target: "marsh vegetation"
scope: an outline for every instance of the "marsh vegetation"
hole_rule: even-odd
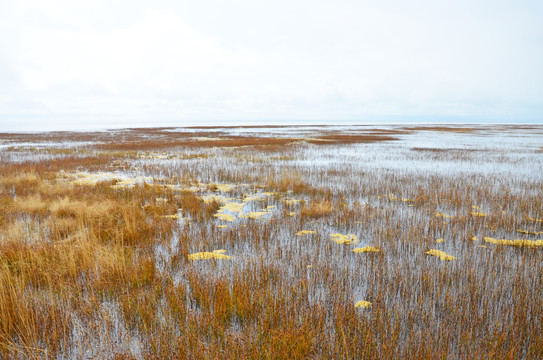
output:
[[[543,140],[543,126],[493,126],[356,126],[346,127],[302,126],[296,127],[194,128],[132,129],[86,133],[0,134],[0,358],[221,359],[326,359],[459,358],[543,359]]]

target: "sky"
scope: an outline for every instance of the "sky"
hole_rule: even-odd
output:
[[[486,1],[480,0],[378,0],[338,0],[330,1],[306,0],[154,1],[124,0],[1,0],[0,5],[0,131],[161,126],[299,123],[329,124],[391,122],[480,122],[543,123],[543,0]]]

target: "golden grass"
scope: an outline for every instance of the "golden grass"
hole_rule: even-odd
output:
[[[46,210],[47,206],[47,202],[43,201],[40,194],[34,194],[24,197],[19,197],[14,200],[14,206],[23,213],[29,213],[33,214],[37,213],[41,213]]]
[[[295,135],[282,141],[233,136],[222,130],[183,133],[172,129],[135,129],[109,133],[0,134],[7,141],[94,141],[96,145],[48,151],[49,159],[10,161],[19,153],[32,158],[41,148],[15,147],[0,158],[0,358],[225,359],[330,359],[543,358],[543,338],[539,319],[543,319],[543,299],[535,295],[543,286],[540,241],[543,200],[538,176],[521,179],[512,174],[497,181],[491,177],[393,171],[355,166],[365,153],[346,160],[337,156],[366,134],[416,136],[417,131],[360,129],[353,132],[329,131]],[[484,159],[458,157],[458,148],[453,160],[471,165],[511,161],[488,150]],[[450,160],[447,151],[415,153],[419,161]],[[429,247],[444,239],[459,260],[442,266],[453,256]],[[354,233],[379,245],[354,248],[359,239]],[[525,234],[526,239],[510,240],[489,238],[493,234],[513,238],[515,233]],[[300,137],[318,139],[322,146],[299,142]],[[217,216],[231,216],[235,221],[223,226]],[[310,160],[322,157],[330,161],[315,166]],[[425,253],[437,257],[436,261],[424,260]],[[486,217],[470,215],[485,210]],[[357,299],[360,293],[371,302]]]
[[[332,205],[331,201],[315,201],[317,202],[312,202],[307,206],[304,205],[300,211],[300,215],[303,217],[314,218],[318,218],[330,215],[332,212]]]
[[[189,148],[226,148],[249,147],[256,147],[260,148],[267,147],[274,148],[288,145],[293,143],[293,139],[287,138],[279,138],[265,137],[267,138],[253,137],[231,136],[219,138],[216,137],[204,139],[204,137],[194,136],[186,136],[176,139],[160,137],[146,137],[144,133],[129,135],[126,140],[121,142],[117,141],[109,141],[94,145],[96,149],[112,151],[151,150],[180,148],[178,147]]]

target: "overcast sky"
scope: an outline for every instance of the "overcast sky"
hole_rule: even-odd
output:
[[[543,122],[543,0],[484,1],[472,0],[387,1],[343,0],[326,1],[306,0],[154,1],[116,0],[0,0],[0,130],[62,129],[131,126],[152,126],[250,122],[264,124],[286,121],[323,123],[424,121],[505,122]]]

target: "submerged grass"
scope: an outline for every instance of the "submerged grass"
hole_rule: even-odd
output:
[[[269,134],[236,136],[235,129],[134,129],[103,133],[0,134],[0,140],[13,143],[9,151],[0,151],[0,359],[102,358],[123,359],[400,359],[472,358],[535,359],[543,358],[543,298],[537,295],[543,286],[541,255],[543,206],[543,153],[528,152],[528,145],[500,152],[480,146],[483,157],[466,156],[460,146],[453,151],[410,151],[412,135],[469,137],[504,132],[526,137],[542,128],[427,127],[339,130],[327,128],[272,128]],[[516,175],[513,170],[500,177],[451,171],[434,171],[432,160],[479,170],[504,164],[518,170],[529,163],[533,173]],[[396,155],[404,161],[406,156],[414,156],[430,170],[386,168],[388,159]],[[81,147],[65,146],[43,154],[38,146],[17,146],[17,142],[58,143],[85,142]],[[403,139],[385,144],[381,139],[394,136]]]

